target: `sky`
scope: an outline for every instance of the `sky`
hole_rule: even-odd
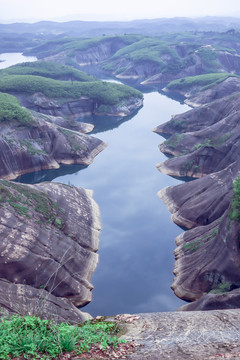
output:
[[[23,22],[34,22],[42,20],[67,21],[70,20],[97,20],[101,21],[120,20],[147,19],[166,17],[190,17],[213,16],[231,16],[240,17],[240,0],[147,0],[143,1],[139,0],[122,0],[118,1],[110,0],[25,0],[0,0],[0,23]]]

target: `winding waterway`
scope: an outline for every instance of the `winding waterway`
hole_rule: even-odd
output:
[[[110,315],[120,313],[130,313],[168,311],[176,310],[183,302],[176,297],[170,288],[173,279],[174,253],[175,246],[174,239],[182,230],[172,223],[169,213],[165,206],[157,196],[157,191],[166,186],[178,184],[180,182],[157,171],[155,164],[166,158],[158,149],[158,144],[163,141],[162,137],[152,132],[152,129],[161,123],[169,120],[172,114],[180,113],[189,110],[188,106],[179,103],[155,91],[144,95],[144,105],[132,118],[125,121],[121,121],[114,125],[108,126],[105,119],[97,118],[98,126],[94,135],[108,143],[108,147],[94,159],[93,164],[86,168],[75,166],[63,167],[58,170],[38,173],[21,177],[19,181],[32,183],[50,179],[55,181],[91,189],[94,191],[94,198],[100,207],[102,228],[100,239],[99,258],[99,264],[91,280],[94,286],[92,302],[83,309],[94,315]]]

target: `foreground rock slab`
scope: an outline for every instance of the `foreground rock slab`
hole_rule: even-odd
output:
[[[240,310],[216,310],[214,311],[174,312],[139,314],[133,316],[133,321],[129,322],[129,316],[124,323],[124,314],[122,319],[126,332],[122,337],[129,341],[133,340],[140,344],[135,349],[134,353],[128,355],[126,359],[135,360],[147,359],[151,360],[174,359],[180,360],[185,359],[203,360],[212,359],[240,359]]]

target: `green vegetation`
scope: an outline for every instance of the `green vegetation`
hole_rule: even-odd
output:
[[[20,103],[17,98],[11,95],[4,93],[0,93],[0,122],[7,121],[16,121],[24,125],[33,125],[35,122],[29,111],[26,109],[21,107]]]
[[[60,132],[64,135],[67,141],[70,146],[72,151],[75,153],[79,152],[83,152],[87,150],[87,146],[81,141],[79,141],[79,137],[78,139],[79,134],[73,131],[59,127],[58,130]]]
[[[43,155],[47,153],[44,150],[36,148],[34,145],[35,145],[36,139],[32,140],[33,144],[32,144],[30,140],[29,140],[23,139],[25,140],[20,140],[20,144],[21,148],[27,150],[27,152],[31,155]]]
[[[210,291],[211,294],[220,294],[225,293],[229,291],[230,291],[231,287],[231,282],[227,281],[226,282],[222,282],[217,284],[215,288]]]
[[[127,45],[139,40],[144,36],[138,35],[128,34],[130,35],[125,35],[115,36],[113,35],[96,37],[92,38],[66,38],[66,37],[49,41],[36,47],[32,49],[28,52],[25,52],[25,54],[36,55],[40,56],[41,58],[61,53],[65,54],[67,58],[67,61],[70,61],[71,57],[74,57],[75,52],[79,52],[88,50],[93,47],[105,46],[103,45],[111,41],[115,43],[121,42],[122,46]]]
[[[23,93],[29,95],[40,92],[50,98],[58,99],[64,101],[67,99],[78,99],[82,96],[87,96],[98,103],[109,104],[113,105],[120,102],[120,101],[130,97],[135,97],[142,98],[143,94],[139,91],[125,85],[100,81],[88,82],[80,82],[76,81],[72,82],[55,80],[38,76],[28,75],[8,75],[0,77],[0,91],[5,92]]]
[[[191,253],[195,252],[198,249],[203,245],[203,241],[209,241],[214,240],[218,232],[218,227],[215,229],[210,233],[201,237],[196,240],[189,242],[183,245],[183,249]]]
[[[150,62],[158,66],[159,71],[166,72],[170,72],[175,73],[181,70],[185,65],[185,60],[182,60],[175,49],[171,47],[169,43],[162,41],[160,39],[152,37],[146,37],[127,46],[117,51],[112,57],[109,63],[107,63],[102,67],[106,70],[116,69],[115,64],[116,60],[123,57],[130,60],[135,64]],[[121,69],[117,68],[117,73],[119,73]]]
[[[208,72],[213,72],[214,70],[216,71],[219,67],[220,69],[220,64],[216,61],[217,57],[217,53],[212,47],[206,46],[208,47],[204,46],[195,52],[200,56],[200,57],[205,68],[205,71]]]
[[[186,90],[192,87],[197,86],[202,87],[201,89],[202,91],[219,83],[220,83],[225,80],[229,77],[239,77],[238,75],[227,73],[210,73],[212,74],[207,74],[187,77],[175,80],[170,82],[167,86],[168,89],[173,91],[176,90]]]
[[[18,64],[7,68],[0,71],[0,76],[9,75],[30,75],[41,76],[58,80],[76,80],[81,82],[92,81],[96,81],[96,78],[85,73],[81,71],[75,69],[69,66],[59,64],[55,62],[39,61],[34,62],[27,62]]]
[[[192,175],[198,171],[199,167],[200,166],[195,163],[195,160],[191,159],[193,160],[189,160],[181,167],[180,172],[181,176],[185,175],[186,176],[189,171],[192,170]]]
[[[221,145],[229,139],[232,135],[231,131],[220,136],[212,138],[213,139],[206,139],[204,143],[199,143],[195,145],[195,148],[196,150],[202,147],[209,146],[217,147]]]
[[[2,316],[0,322],[0,359],[9,359],[9,357],[18,357],[22,356],[26,359],[42,359],[49,360],[61,355],[65,352],[69,352],[73,351],[78,354],[89,351],[94,344],[98,344],[103,351],[110,346],[116,348],[119,344],[127,341],[119,339],[116,336],[119,331],[119,327],[114,322],[100,321],[89,321],[77,326],[71,325],[64,323],[58,324],[49,320],[43,320],[38,317],[32,316],[22,316],[14,315],[10,317]]]
[[[233,220],[240,222],[240,174],[239,174],[233,183],[233,195],[231,203],[230,212],[230,219]]]
[[[181,132],[185,130],[187,125],[187,124],[182,121],[181,119],[176,119],[174,118],[170,120],[169,125],[176,129],[179,132]]]
[[[58,229],[62,229],[64,222],[62,218],[63,213],[64,213],[57,203],[54,202],[43,192],[38,191],[34,189],[31,189],[21,184],[14,183],[4,180],[0,180],[0,207],[6,207],[9,205],[14,209],[16,213],[27,218],[33,218],[37,223],[41,223],[44,220],[47,224],[51,224],[55,225]]]
[[[164,144],[166,146],[172,149],[176,149],[177,145],[181,142],[185,135],[186,134],[175,134],[171,136],[170,139],[165,141]]]

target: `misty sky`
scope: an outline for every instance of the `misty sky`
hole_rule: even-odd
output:
[[[0,22],[5,22],[22,21],[33,22],[41,20],[54,20],[58,21],[77,20],[126,20],[150,18],[171,17],[197,17],[209,15],[210,16],[233,16],[240,17],[240,0],[144,0],[123,0],[117,1],[111,0],[0,0]]]

